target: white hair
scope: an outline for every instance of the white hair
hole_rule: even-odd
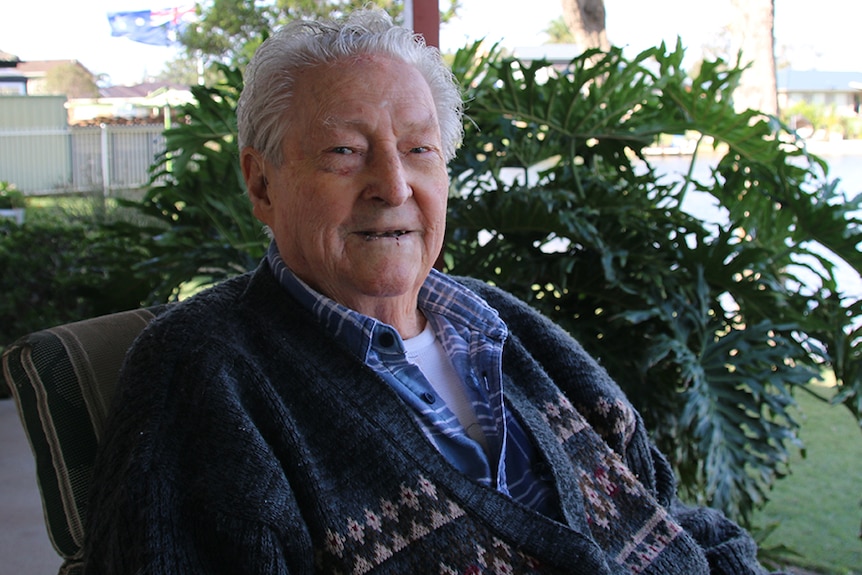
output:
[[[382,54],[397,58],[416,67],[428,84],[434,101],[441,133],[443,152],[446,162],[453,158],[463,136],[462,118],[463,103],[459,86],[437,49],[427,46],[422,38],[409,30],[395,25],[389,15],[379,8],[354,11],[341,21],[317,22],[300,20],[289,23],[262,43],[246,69],[244,86],[237,108],[237,115],[240,149],[249,146],[258,150],[273,164],[282,165],[281,148],[297,74],[306,68],[357,55]]]

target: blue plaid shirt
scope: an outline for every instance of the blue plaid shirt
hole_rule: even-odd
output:
[[[511,498],[550,517],[558,516],[556,494],[534,446],[504,402],[501,362],[503,345],[508,333],[507,327],[495,310],[471,291],[433,269],[419,292],[418,304],[465,386],[465,390],[487,441],[487,452],[467,434],[452,411],[436,393],[419,368],[407,360],[402,338],[392,326],[350,309],[315,291],[293,274],[283,262],[273,242],[266,256],[275,276],[284,288],[315,315],[329,332],[392,387],[410,408],[430,442],[459,470],[481,484],[494,487]]]

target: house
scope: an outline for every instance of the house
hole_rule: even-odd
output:
[[[846,117],[859,116],[862,111],[862,72],[821,71],[817,70],[796,70],[785,68],[777,72],[777,90],[779,109],[787,110],[800,103],[805,103],[834,110],[835,115]]]
[[[13,183],[26,194],[49,194],[73,191],[136,189],[147,185],[150,176],[148,169],[154,158],[165,149],[163,133],[166,119],[178,115],[172,109],[193,99],[189,87],[161,82],[129,86],[98,88],[92,73],[75,60],[22,62],[15,56],[0,52],[0,180]],[[63,86],[61,94],[46,81],[49,77],[54,86]],[[61,65],[65,68],[49,76],[50,71]]]
[[[58,95],[49,87],[48,80],[51,71],[61,66],[66,67],[64,93],[67,97],[68,124],[73,125],[114,118],[126,121],[161,123],[165,109],[192,101],[191,90],[186,86],[164,82],[153,82],[129,86],[114,86],[98,89],[94,75],[77,60],[21,61],[17,56],[0,51],[0,95],[32,96],[39,95]]]
[[[862,115],[862,72],[848,72],[808,70],[804,71],[785,68],[777,72],[777,96],[779,110],[786,110],[801,102],[812,105],[832,109],[836,115],[846,117]],[[548,45],[514,48],[514,56],[528,62],[543,59],[549,61],[556,69],[564,69],[567,64],[581,52],[577,46],[569,44],[548,44]]]
[[[580,55],[583,50],[576,44],[555,43],[553,44],[545,44],[537,46],[527,46],[515,47],[513,51],[513,56],[524,62],[531,62],[539,60],[545,60],[552,64],[556,69],[561,70],[565,69],[571,62],[575,58]]]
[[[20,61],[18,57],[11,54],[0,51],[0,95],[6,94],[17,95],[21,95],[26,94],[27,78],[17,70],[17,66]]]
[[[77,125],[105,118],[120,118],[126,120],[160,122],[164,117],[164,111],[193,101],[193,96],[188,86],[165,82],[149,82],[130,86],[113,86],[100,89],[99,98],[86,98],[70,99],[67,104],[70,125]]]
[[[77,60],[52,60],[30,61],[20,61],[16,56],[12,56],[15,62],[14,70],[10,67],[5,69],[0,66],[0,81],[4,73],[8,74],[7,78],[11,78],[19,87],[23,82],[23,90],[9,93],[36,95],[46,95],[52,93],[48,86],[48,77],[50,72],[60,66],[75,68],[81,78],[93,78],[93,74]]]

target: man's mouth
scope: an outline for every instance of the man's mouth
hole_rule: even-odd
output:
[[[372,241],[380,239],[394,238],[397,239],[409,233],[409,230],[389,230],[391,231],[380,232],[364,231],[359,233],[364,237],[366,241]]]

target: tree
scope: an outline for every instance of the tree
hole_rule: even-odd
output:
[[[583,49],[597,48],[603,50],[608,50],[610,45],[607,37],[605,19],[605,9],[603,0],[561,0],[564,19],[576,43]]]
[[[227,63],[246,63],[265,37],[267,32],[276,25],[281,2],[265,4],[261,6],[254,0],[214,0],[207,8],[198,4],[199,18],[197,24],[187,28],[180,39],[188,54],[209,61],[217,61]]]
[[[749,70],[744,74],[734,95],[737,110],[754,109],[773,116],[778,114],[774,41],[774,18],[775,0],[731,0],[734,18],[727,28],[730,38],[730,45],[740,56],[742,60],[736,64],[749,64]],[[583,49],[596,48],[607,52],[609,45],[605,25],[605,9],[603,0],[561,0],[564,19],[575,40]],[[714,54],[730,61],[730,54]]]
[[[55,94],[64,94],[69,98],[99,98],[99,89],[91,73],[77,62],[69,62],[55,66],[47,72],[45,80],[45,92]]]
[[[774,38],[774,22],[775,0],[731,0],[734,17],[731,25],[732,39],[741,59],[739,63],[749,65],[748,69],[742,76],[739,87],[734,94],[735,103],[737,110],[754,109],[773,116],[778,114]]]
[[[162,70],[156,77],[157,80],[169,83],[190,86],[198,84],[200,79],[199,60],[187,55],[180,55],[168,62]]]
[[[189,55],[202,58],[206,63],[219,62],[237,65],[242,68],[250,59],[256,49],[271,31],[291,20],[328,18],[371,5],[383,8],[397,20],[403,11],[403,0],[277,0],[273,3],[254,0],[213,0],[208,7],[200,8],[199,21],[196,26],[190,26],[182,36],[181,41]],[[441,15],[443,23],[455,15],[460,0],[448,0],[448,5]]]
[[[551,21],[545,31],[549,37],[549,42],[553,44],[574,44],[575,40],[574,36],[562,16]]]

